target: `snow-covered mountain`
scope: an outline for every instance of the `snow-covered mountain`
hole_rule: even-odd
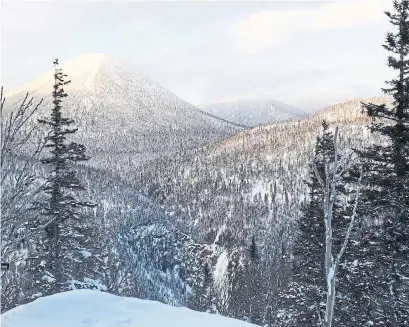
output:
[[[296,154],[308,139],[312,144],[315,140],[315,137],[319,131],[323,120],[325,120],[332,125],[339,125],[341,129],[346,128],[352,125],[362,127],[372,121],[363,111],[362,103],[370,103],[391,105],[393,98],[386,96],[381,96],[364,99],[351,100],[329,106],[306,117],[302,117],[289,121],[278,122],[265,126],[261,126],[241,132],[214,145],[212,153],[227,152],[257,151],[266,154],[271,152],[280,151],[284,154],[290,150]],[[345,137],[350,137],[346,134]]]
[[[258,96],[260,97],[238,98],[217,101],[212,103],[204,104],[200,106],[202,109],[211,114],[222,118],[228,121],[238,124],[251,127],[261,125],[266,125],[278,121],[280,121],[307,115],[307,113],[301,110],[289,105],[272,99],[267,96]]]
[[[74,118],[79,128],[77,136],[88,148],[92,156],[104,156],[108,153],[122,156],[125,161],[148,160],[162,155],[199,147],[220,140],[240,130],[240,127],[207,114],[176,96],[166,89],[145,77],[140,75],[129,65],[103,54],[90,54],[81,56],[60,64],[71,82],[65,89],[69,96],[65,99],[66,114]],[[22,100],[26,92],[37,98],[44,98],[41,114],[44,115],[50,106],[53,81],[53,69],[19,89],[6,93],[7,103],[12,104]]]
[[[103,284],[110,285],[114,293],[160,301],[202,310],[209,310],[240,319],[251,318],[252,322],[262,325],[274,323],[271,306],[277,293],[288,281],[287,259],[296,227],[300,206],[308,193],[304,183],[316,136],[323,118],[330,122],[332,128],[336,125],[340,126],[342,149],[362,147],[374,140],[365,126],[370,120],[362,112],[362,104],[358,100],[332,106],[311,116],[249,129],[193,153],[189,152],[176,155],[170,160],[162,158],[138,167],[132,162],[123,167],[121,143],[117,141],[120,135],[128,136],[120,130],[115,136],[108,124],[99,134],[103,143],[102,150],[111,149],[113,156],[96,159],[105,165],[108,157],[112,170],[117,165],[124,180],[108,176],[107,172],[91,169],[81,177],[87,184],[91,198],[99,203],[95,211],[95,224],[100,229],[101,239],[97,244],[106,244],[104,251],[109,254],[108,272]],[[10,320],[1,322],[6,326],[32,326],[24,320],[17,320],[11,325],[12,318],[21,319],[18,309],[24,310],[24,306],[6,313]],[[94,316],[90,313],[83,320],[91,326],[100,327],[93,319],[108,320],[108,316]],[[367,101],[378,103],[390,103],[390,98],[375,98]],[[164,147],[173,133],[163,134]],[[107,310],[102,304],[100,312],[109,312],[114,306],[109,304]],[[24,314],[28,322],[35,321],[31,313]],[[257,262],[255,266],[251,248],[256,251]],[[82,326],[76,320],[67,326]],[[87,132],[92,136],[93,129],[86,125]],[[125,277],[118,278],[118,271],[125,272]],[[143,326],[156,326],[152,323],[143,321]],[[40,315],[39,324],[47,327]],[[50,326],[60,326],[52,320]],[[201,326],[187,320],[191,326]],[[140,189],[147,197],[138,195]],[[99,108],[91,107],[95,114]],[[73,88],[71,94],[78,92]],[[119,321],[113,320],[111,326]]]
[[[197,312],[183,307],[174,307],[157,302],[117,296],[102,292],[86,290],[77,290],[40,298],[30,303],[15,308],[1,315],[1,326],[6,327],[86,327],[114,327],[118,326],[139,327],[206,327],[210,326],[217,327],[250,327],[255,325],[218,315]]]
[[[217,306],[219,312],[228,312],[231,316],[240,318],[244,315],[251,315],[252,321],[261,324],[274,322],[267,306],[281,287],[289,281],[288,258],[291,252],[291,245],[294,239],[301,207],[308,195],[308,189],[304,182],[308,177],[308,165],[311,161],[316,137],[321,131],[322,120],[327,120],[332,130],[338,125],[340,132],[340,148],[342,152],[355,148],[361,148],[381,140],[370,132],[366,125],[371,121],[362,111],[361,101],[357,100],[331,106],[310,116],[253,128],[239,133],[189,157],[181,157],[173,163],[165,162],[143,167],[142,187],[181,225],[196,242],[217,245],[220,255],[212,270],[216,272],[223,271],[222,278],[214,278],[213,286],[222,300]],[[390,104],[390,98],[381,97],[364,100],[365,102]],[[258,264],[255,270],[249,252],[256,247]],[[254,298],[249,300],[250,293]]]

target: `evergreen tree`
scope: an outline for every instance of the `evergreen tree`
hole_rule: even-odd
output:
[[[63,87],[71,82],[65,80],[66,76],[58,66],[58,58],[54,62],[55,71],[54,76],[54,83],[52,95],[52,106],[50,116],[46,119],[39,119],[40,123],[50,128],[46,141],[45,147],[49,150],[49,156],[41,159],[41,163],[51,167],[43,189],[44,197],[43,201],[35,203],[35,208],[41,211],[43,218],[30,224],[39,234],[36,254],[32,265],[33,279],[33,288],[36,292],[35,296],[48,295],[72,288],[87,287],[87,281],[93,283],[86,270],[92,268],[85,263],[97,258],[92,254],[92,230],[90,226],[90,222],[82,209],[95,206],[89,202],[81,200],[77,197],[78,192],[85,190],[78,177],[74,164],[89,159],[86,155],[84,145],[67,141],[67,136],[75,133],[78,129],[69,127],[75,122],[63,116],[63,99],[68,96]]]
[[[282,326],[320,326],[320,317],[325,309],[325,287],[326,283],[324,262],[325,254],[325,231],[323,203],[324,199],[323,191],[315,171],[315,167],[322,181],[326,181],[326,167],[335,160],[334,134],[329,130],[328,122],[322,121],[322,135],[317,136],[314,154],[314,160],[309,166],[309,179],[305,182],[309,190],[309,198],[302,208],[302,216],[299,221],[299,231],[294,244],[293,251],[294,260],[292,270],[293,276],[291,282],[279,296],[278,307],[278,319]],[[337,231],[334,235],[334,242],[335,248],[339,246],[345,229],[348,224],[347,220],[342,219],[345,213],[340,200],[342,196],[346,196],[347,192],[344,186],[340,185],[337,188],[337,200],[334,206],[334,227]]]
[[[363,191],[363,211],[372,218],[372,225],[376,225],[381,217],[381,227],[377,238],[379,263],[383,268],[382,278],[375,281],[383,293],[378,296],[375,325],[400,326],[409,326],[409,266],[408,262],[409,254],[409,57],[409,2],[405,0],[393,2],[394,12],[386,12],[392,25],[396,28],[396,33],[387,33],[385,47],[391,54],[388,58],[388,66],[397,71],[397,78],[387,82],[390,87],[382,90],[394,98],[392,106],[369,104],[363,104],[367,114],[372,118],[371,131],[385,137],[386,143],[374,145],[361,152],[365,167],[365,177],[366,187]]]
[[[215,305],[216,301],[213,282],[213,275],[210,262],[205,262],[203,268],[202,274],[200,274],[199,283],[195,291],[195,295],[192,301],[187,305],[191,308],[198,311],[204,311],[214,313],[217,311]]]
[[[339,282],[337,286],[338,291],[337,308],[334,319],[334,325],[343,327],[354,326],[388,326],[384,314],[380,321],[375,319],[376,316],[380,317],[379,306],[379,295],[383,293],[380,280],[384,279],[382,266],[379,257],[379,249],[380,243],[378,237],[379,232],[376,227],[372,227],[367,225],[360,220],[357,227],[354,231],[345,254],[344,262],[340,267],[338,276]]]
[[[251,262],[255,263],[258,261],[259,257],[258,249],[256,241],[254,234],[251,239],[251,243],[249,249],[249,254]]]

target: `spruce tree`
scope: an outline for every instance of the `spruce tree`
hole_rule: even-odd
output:
[[[384,93],[393,97],[393,103],[391,107],[384,105],[364,104],[364,109],[373,120],[370,127],[372,132],[384,137],[386,143],[374,145],[360,152],[366,168],[365,180],[367,185],[363,192],[363,210],[372,220],[372,225],[376,225],[381,217],[381,227],[377,238],[379,263],[383,268],[383,278],[377,281],[378,287],[382,292],[378,297],[379,306],[376,310],[375,325],[398,326],[409,326],[409,266],[408,262],[409,254],[409,57],[409,2],[405,0],[393,2],[394,12],[385,12],[396,31],[392,33],[387,33],[385,47],[391,54],[388,58],[388,66],[397,71],[397,77],[387,82],[389,88],[383,89]]]
[[[249,249],[249,254],[251,262],[257,262],[259,258],[259,252],[256,241],[254,234],[251,239],[251,241]]]
[[[316,174],[314,165],[325,184],[326,176],[325,167],[335,160],[334,134],[329,130],[328,122],[322,121],[322,135],[317,136],[313,161],[309,166],[309,178],[305,182],[309,191],[309,198],[302,208],[302,215],[298,223],[299,230],[293,249],[294,260],[292,270],[292,281],[279,296],[278,305],[278,319],[281,326],[319,326],[319,312],[322,318],[325,304],[325,270],[324,266],[325,250],[325,230],[323,205],[324,197],[322,188]],[[337,229],[337,234],[342,238],[342,231],[347,223],[341,220],[344,212],[339,200],[334,207],[334,229]],[[337,186],[339,199],[347,193],[343,187]]]
[[[84,145],[67,141],[67,136],[76,133],[77,128],[72,128],[74,121],[63,116],[63,99],[68,96],[63,87],[71,82],[66,80],[66,76],[58,66],[58,58],[54,62],[54,82],[52,96],[53,101],[50,116],[45,119],[39,119],[39,123],[49,127],[49,133],[47,137],[45,146],[49,151],[49,156],[41,159],[41,163],[50,167],[46,182],[43,188],[44,200],[35,204],[35,208],[41,211],[42,219],[31,224],[39,233],[36,256],[32,266],[33,278],[33,287],[36,292],[36,296],[47,295],[63,291],[72,288],[85,287],[87,274],[84,270],[88,269],[85,262],[94,259],[92,248],[92,234],[88,218],[84,213],[83,208],[95,206],[89,202],[78,198],[78,193],[85,190],[78,177],[75,164],[90,159],[86,154]]]

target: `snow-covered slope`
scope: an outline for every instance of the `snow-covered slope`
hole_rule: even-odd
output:
[[[244,98],[238,98],[218,101],[200,106],[204,111],[227,120],[228,121],[246,126],[250,126],[264,125],[279,121],[285,120],[296,117],[308,115],[307,113],[299,109],[272,99],[266,96],[258,96],[260,97]]]
[[[232,134],[242,129],[235,125],[211,116],[179,98],[167,90],[147,78],[136,73],[132,67],[115,59],[103,54],[92,54],[81,56],[60,64],[72,82],[64,88],[69,95],[65,100],[66,114],[74,118],[79,128],[78,138],[89,148],[92,156],[109,154],[122,154],[129,160],[149,159],[158,156],[209,144]],[[40,98],[44,97],[44,105],[41,114],[45,114],[51,102],[51,94],[53,82],[53,69],[17,90],[6,93],[7,103],[11,104],[21,101],[27,91],[33,96]]]
[[[152,167],[144,167],[143,187],[156,187],[156,199],[167,212],[172,212],[175,218],[181,220],[181,224],[191,224],[187,229],[196,242],[218,245],[220,252],[217,262],[213,263],[213,286],[222,300],[218,310],[226,309],[234,317],[250,316],[253,322],[274,324],[268,308],[269,296],[273,297],[289,276],[287,260],[294,239],[301,207],[308,195],[308,190],[304,181],[308,178],[308,165],[311,161],[316,137],[320,133],[322,121],[327,119],[332,130],[338,125],[340,132],[340,148],[342,152],[355,148],[359,149],[380,140],[365,127],[371,121],[362,111],[361,101],[357,100],[331,106],[310,116],[253,128],[237,134],[197,154],[192,158],[183,157],[172,165],[166,163]],[[253,264],[246,264],[253,242],[258,252],[258,266],[252,271]],[[376,104],[390,103],[390,98],[381,97],[364,100]],[[248,300],[249,294],[254,295],[254,300]]]
[[[214,152],[256,151],[260,152],[279,151],[286,153],[291,150],[296,154],[307,140],[311,143],[315,142],[315,138],[321,127],[322,121],[325,120],[329,123],[339,125],[343,128],[348,125],[354,125],[362,127],[372,121],[363,111],[362,103],[369,103],[390,105],[393,98],[386,96],[380,96],[364,99],[358,99],[336,104],[329,106],[306,117],[302,117],[288,121],[279,122],[266,126],[262,126],[244,131],[216,144],[213,148]]]
[[[38,299],[28,304],[20,306],[1,315],[1,327],[8,327],[114,327],[118,326],[139,327],[227,327],[250,327],[254,325],[221,316],[198,312],[182,307],[174,307],[151,301],[122,297],[100,292],[87,290],[77,290]]]

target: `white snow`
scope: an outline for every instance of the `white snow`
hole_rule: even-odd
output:
[[[91,160],[88,164],[105,170],[108,161],[110,170],[123,171],[124,165],[134,167],[144,162],[187,149],[197,148],[225,138],[243,129],[237,126],[203,112],[191,104],[181,99],[160,85],[140,74],[134,66],[103,54],[85,54],[59,64],[71,82],[63,88],[69,96],[63,101],[67,116],[76,120],[79,130],[72,141],[84,144],[90,150]],[[11,109],[24,98],[27,92],[35,99],[34,104],[42,97],[44,101],[36,115],[42,117],[47,114],[52,104],[52,91],[54,68],[51,69],[20,88],[5,92],[7,110]]]
[[[262,180],[258,180],[253,186],[251,193],[251,197],[253,198],[257,195],[260,194],[263,198],[267,192],[268,188],[268,185]]]
[[[119,326],[136,327],[238,327],[250,327],[254,325],[241,321],[213,314],[198,312],[182,307],[174,307],[157,302],[132,298],[121,297],[101,292],[86,290],[76,290],[41,298],[8,311],[1,315],[1,327],[115,327]]]
[[[54,275],[53,277],[52,274],[47,271],[46,270],[46,274],[42,277],[42,280],[44,280],[48,282],[49,283],[51,283],[55,281]]]
[[[228,267],[228,256],[227,249],[220,254],[220,255],[217,261],[214,274],[215,284],[219,286],[220,287],[222,286],[227,273]]]
[[[332,265],[329,270],[328,272],[327,281],[327,287],[329,295],[331,295],[332,290],[331,285],[335,277],[335,267]]]
[[[292,118],[306,115],[306,113],[299,109],[272,99],[264,95],[254,97],[241,97],[230,99],[224,99],[211,103],[204,104],[198,107],[211,114],[235,123],[247,126],[253,126],[270,124],[277,121],[286,120]]]
[[[79,254],[80,253],[86,258],[90,257],[92,254],[92,253],[86,250],[79,250]]]

